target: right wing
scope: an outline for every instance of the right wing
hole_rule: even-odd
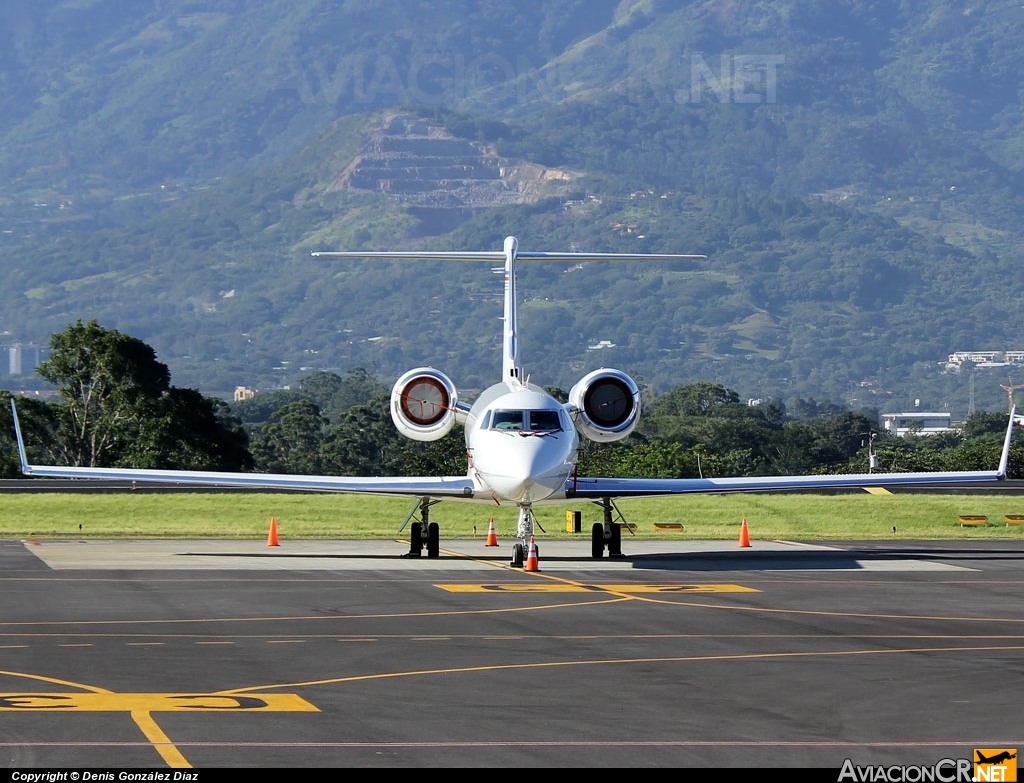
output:
[[[1009,454],[1015,420],[1015,409],[1011,409],[998,467],[991,471],[963,471],[812,475],[794,476],[767,476],[724,478],[659,479],[598,477],[573,477],[566,483],[566,498],[634,497],[706,493],[762,492],[790,490],[812,490],[898,486],[949,486],[962,483],[993,482],[1005,479],[1008,471]]]

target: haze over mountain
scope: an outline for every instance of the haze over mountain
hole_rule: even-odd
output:
[[[0,18],[0,343],[41,343],[76,320],[93,319],[150,343],[171,369],[174,384],[210,392],[293,383],[312,370],[368,369],[386,382],[410,367],[429,363],[470,389],[491,383],[499,372],[500,281],[479,265],[314,261],[313,249],[499,249],[504,235],[516,234],[523,248],[708,253],[708,262],[691,265],[530,265],[522,271],[522,356],[534,380],[567,388],[587,369],[616,365],[659,392],[695,380],[720,381],[745,397],[818,398],[897,411],[914,404],[965,416],[971,406],[1001,408],[1016,367],[944,373],[940,363],[955,350],[1024,350],[1022,267],[1024,124],[1019,76],[1024,45],[1024,7],[930,0],[918,3],[794,0],[771,3],[556,0],[549,2],[326,2],[97,0],[81,2],[8,0]],[[13,389],[27,380],[0,376]]]

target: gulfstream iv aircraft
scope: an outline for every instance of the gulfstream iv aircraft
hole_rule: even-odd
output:
[[[522,252],[515,237],[506,237],[502,251],[459,252],[313,252],[319,258],[367,258],[481,261],[504,265],[504,315],[501,378],[470,403],[460,399],[456,386],[442,371],[429,367],[414,368],[397,379],[390,396],[390,413],[400,433],[417,441],[436,441],[461,424],[465,434],[467,469],[465,475],[374,478],[45,466],[29,465],[13,402],[12,407],[23,473],[30,476],[114,479],[259,488],[292,489],[409,496],[417,499],[401,528],[410,523],[410,556],[439,557],[439,525],[428,520],[431,506],[444,500],[473,501],[518,507],[517,540],[513,547],[512,565],[522,566],[535,533],[534,505],[576,499],[593,501],[603,509],[603,522],[592,525],[591,553],[594,558],[621,556],[621,518],[615,498],[660,495],[911,485],[932,485],[999,480],[1006,476],[1013,419],[1012,411],[998,469],[989,471],[675,479],[640,479],[580,476],[576,470],[581,435],[597,442],[616,442],[635,430],[642,410],[639,386],[622,370],[602,368],[585,375],[573,386],[564,405],[528,379],[519,363],[516,278],[518,262],[682,261],[706,256]]]

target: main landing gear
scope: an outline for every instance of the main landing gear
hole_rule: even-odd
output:
[[[403,527],[416,516],[417,509],[419,513],[419,519],[414,521],[410,529],[410,550],[403,557],[420,557],[424,548],[426,548],[428,558],[438,558],[440,550],[439,524],[429,522],[429,506],[441,501],[434,501],[428,498],[422,498],[412,509],[406,519]]]
[[[602,507],[604,523],[594,523],[591,530],[592,558],[601,560],[606,546],[609,558],[624,558],[621,547],[621,532],[624,525],[632,532],[621,513],[610,498],[603,498],[594,503]],[[614,521],[616,516],[622,523]]]

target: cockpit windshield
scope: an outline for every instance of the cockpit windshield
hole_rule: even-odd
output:
[[[558,411],[554,410],[533,410],[527,412],[529,420],[529,429],[533,431],[559,431],[561,427]]]
[[[562,429],[560,418],[557,410],[546,409],[542,410],[494,410],[490,425],[493,430],[541,432],[556,432]]]

